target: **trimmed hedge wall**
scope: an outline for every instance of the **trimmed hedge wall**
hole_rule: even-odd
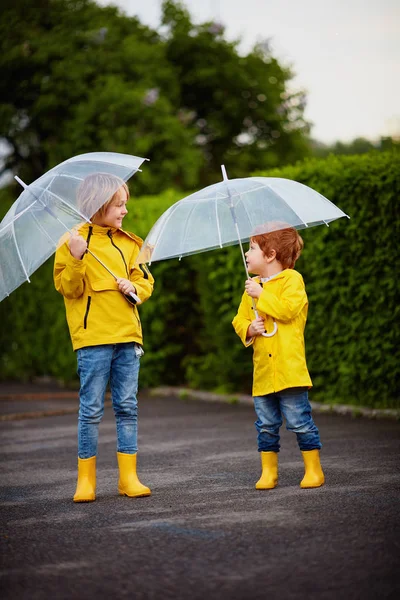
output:
[[[314,385],[310,397],[315,400],[330,403],[345,403],[374,407],[397,407],[399,403],[399,358],[400,336],[397,324],[400,311],[396,272],[400,259],[399,241],[400,225],[400,153],[390,152],[344,157],[332,156],[324,160],[311,160],[286,168],[255,175],[276,176],[297,180],[319,191],[350,215],[351,219],[340,219],[328,227],[322,226],[302,231],[306,249],[295,267],[304,275],[310,304],[306,335],[307,358]],[[142,381],[149,385],[167,383],[232,392],[250,392],[252,372],[252,351],[242,346],[231,325],[242,293],[245,277],[239,247],[234,247],[152,265],[157,285],[153,298],[142,310],[145,330],[150,349],[143,362]],[[168,360],[160,370],[159,358]],[[138,212],[144,210],[138,202]]]
[[[256,175],[284,177],[302,182],[321,192],[351,216],[351,220],[341,219],[326,227],[314,227],[302,232],[306,247],[296,267],[304,276],[310,304],[306,335],[307,359],[314,385],[309,397],[314,400],[384,408],[399,406],[399,330],[396,326],[400,310],[396,273],[399,256],[400,213],[399,208],[400,178],[400,154],[395,151],[306,161],[293,166]],[[243,347],[231,326],[243,289],[245,277],[239,247],[234,247],[150,265],[157,282],[153,296],[141,309],[145,338],[145,355],[142,360],[141,387],[163,384],[180,385],[223,391],[251,393],[252,351]],[[63,300],[52,287],[52,258],[33,275],[31,284],[25,284],[0,304],[0,379],[29,379],[38,375],[50,375],[67,382],[76,381],[76,367],[65,320]],[[156,198],[142,197],[131,201],[125,227],[144,237],[151,226],[167,207],[183,196],[179,192],[168,191]]]

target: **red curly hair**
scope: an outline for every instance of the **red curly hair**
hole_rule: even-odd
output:
[[[255,234],[251,237],[251,241],[256,242],[266,257],[270,256],[273,249],[276,253],[276,260],[282,265],[283,269],[293,269],[297,260],[302,252],[304,245],[303,240],[295,228],[289,227],[275,229],[280,224],[274,224],[274,230],[266,233]]]

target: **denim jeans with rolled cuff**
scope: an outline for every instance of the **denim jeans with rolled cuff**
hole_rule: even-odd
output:
[[[78,456],[82,459],[93,457],[97,454],[99,424],[104,412],[104,400],[107,384],[110,383],[112,403],[116,421],[117,439],[117,451],[122,453],[133,454],[137,453],[137,395],[141,348],[136,343],[118,343],[86,347],[77,350],[78,373],[80,378],[80,390],[79,394],[80,402],[78,420]]]
[[[284,390],[262,396],[253,397],[257,419],[255,423],[258,434],[257,439],[259,452],[279,452],[280,446],[280,436],[279,432],[284,417],[286,421],[286,428],[296,434],[300,450],[305,451],[319,449],[323,446],[320,441],[319,432],[312,418],[307,388],[288,388]]]

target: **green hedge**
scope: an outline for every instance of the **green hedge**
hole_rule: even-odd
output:
[[[310,300],[309,319],[306,331],[306,343],[309,364],[315,387],[314,398],[321,401],[347,403],[385,408],[399,406],[399,356],[400,338],[397,324],[400,312],[398,286],[396,273],[400,258],[399,236],[400,232],[400,153],[376,153],[355,157],[331,157],[324,161],[312,161],[280,172],[280,176],[295,179],[313,187],[329,198],[351,217],[350,221],[341,219],[327,227],[313,228],[304,233],[306,248],[299,269],[304,275]]]
[[[394,151],[346,157],[332,156],[323,160],[310,160],[287,168],[257,174],[295,179],[321,192],[351,216],[351,220],[341,219],[326,227],[315,227],[302,232],[306,248],[296,266],[304,276],[310,303],[306,335],[307,358],[314,385],[311,395],[313,400],[377,407],[397,407],[399,403],[399,333],[396,325],[399,315],[399,299],[396,272],[399,261],[399,230],[400,154]],[[150,267],[157,281],[152,299],[141,308],[146,352],[142,362],[141,386],[169,384],[233,392],[251,392],[252,352],[242,346],[231,325],[243,289],[245,277],[239,248],[235,246],[182,259],[155,263]],[[0,304],[1,333],[0,378],[28,379],[37,375],[48,374],[68,382],[75,378],[75,359],[68,336],[62,299],[52,288],[52,259],[32,276],[32,285],[25,284]],[[177,192],[169,191],[156,198],[144,197],[132,200],[126,226],[143,237],[161,213],[182,196]]]
[[[306,248],[296,266],[305,278],[310,303],[306,337],[307,358],[314,385],[311,396],[314,400],[330,403],[342,403],[378,407],[396,407],[399,403],[399,331],[396,325],[399,315],[399,298],[396,272],[400,257],[399,244],[400,215],[399,206],[400,178],[400,153],[391,152],[345,157],[332,156],[324,160],[311,160],[283,169],[256,174],[294,179],[312,187],[328,197],[352,218],[335,221],[328,227],[315,227],[302,232]],[[204,253],[178,261],[174,259],[151,267],[159,285],[152,302],[143,308],[144,324],[150,347],[162,352],[164,339],[171,339],[170,357],[175,361],[162,374],[159,369],[149,370],[143,375],[146,382],[163,383],[165,377],[169,382],[229,392],[250,391],[252,370],[251,351],[242,347],[231,326],[243,288],[245,278],[239,248],[233,247],[224,250]],[[190,281],[189,297],[184,294],[185,281]]]

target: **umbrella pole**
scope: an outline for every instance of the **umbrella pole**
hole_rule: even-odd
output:
[[[242,243],[240,238],[240,234],[237,223],[235,220],[235,225],[238,237],[240,247],[244,265],[247,277],[247,279],[249,279],[249,275],[246,261]],[[262,335],[265,337],[271,337],[276,334],[277,329],[277,325],[275,321],[275,319],[273,322],[274,326],[272,332],[268,334],[266,330]],[[251,298],[252,304],[252,305],[256,318],[258,318],[258,312],[256,309],[255,301],[253,297]]]
[[[231,213],[234,223],[241,252],[243,262],[247,278],[249,280],[249,274],[248,270],[244,251],[242,243],[239,229],[237,221],[236,216],[235,208],[233,204],[228,185],[226,185],[229,197],[231,203],[230,208]],[[229,179],[228,179],[225,167],[224,165],[221,165],[221,168],[223,176],[223,180],[228,184]],[[255,304],[254,298],[251,298],[254,311],[256,318],[258,315]]]
[[[239,229],[237,221],[236,216],[235,208],[233,204],[228,185],[228,179],[225,167],[224,165],[221,165],[221,169],[223,174],[223,178],[227,185],[226,185],[229,197],[231,204],[230,208],[232,217],[234,222],[238,240],[242,256],[244,266],[247,278],[249,280],[249,274],[248,270],[244,251],[242,243]],[[271,337],[276,334],[277,329],[277,325],[274,319],[274,327],[272,333],[265,332],[261,334],[265,337]],[[258,318],[259,315],[256,306],[255,301],[253,297],[251,297],[252,305],[254,312],[255,317]]]
[[[243,262],[247,278],[248,279],[250,278],[247,266],[247,264],[243,247],[242,242],[240,238],[240,233],[239,231],[237,222],[235,220],[235,226],[237,233],[240,248]]]
[[[247,278],[248,279],[250,278],[248,270],[244,251],[242,242],[240,236],[240,234],[237,222],[235,221],[235,226],[237,233],[240,248],[242,256],[244,266]],[[251,297],[252,305],[256,318],[258,318],[258,313],[256,309],[255,301],[253,297]]]
[[[87,248],[87,252],[105,268],[111,275],[116,281],[118,279],[117,278],[115,274],[95,255],[89,248]],[[135,294],[132,291],[129,295],[140,305],[141,301],[139,297]]]

